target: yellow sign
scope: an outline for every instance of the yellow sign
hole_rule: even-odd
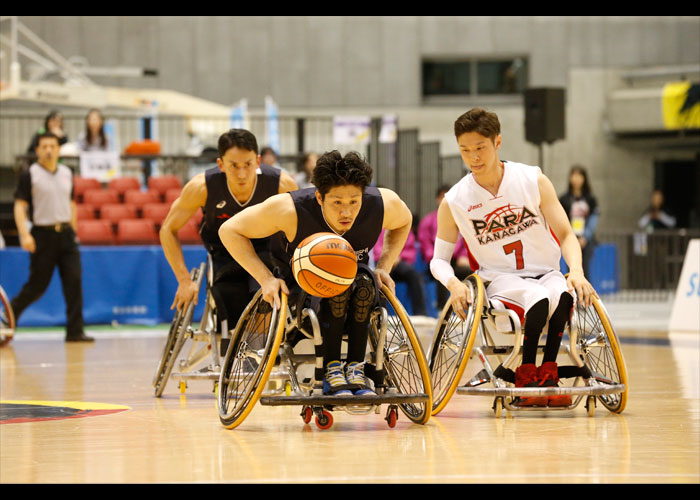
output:
[[[696,84],[691,84],[691,82],[673,82],[665,85],[663,91],[662,103],[664,124],[667,129],[683,129],[700,128],[700,102],[698,94],[700,87]]]

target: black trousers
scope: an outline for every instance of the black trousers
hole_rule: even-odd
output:
[[[420,273],[411,265],[403,261],[399,261],[391,271],[390,276],[395,282],[406,282],[412,308],[412,314],[423,316],[427,315],[427,309],[423,286],[423,281]]]
[[[83,331],[83,315],[82,278],[80,254],[75,233],[72,228],[68,227],[59,233],[52,229],[33,227],[31,233],[36,243],[36,251],[30,255],[30,271],[29,278],[20,291],[12,300],[11,304],[17,321],[25,309],[41,297],[49,286],[54,270],[58,266],[66,308],[66,337],[79,336]]]

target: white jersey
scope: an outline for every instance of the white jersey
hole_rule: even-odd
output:
[[[472,174],[468,174],[449,190],[445,197],[456,223],[468,249],[472,269],[485,280],[491,280],[503,273],[526,277],[539,276],[560,268],[561,250],[558,242],[540,210],[540,197],[537,178],[541,168],[504,160],[503,177],[496,197],[478,184]]]

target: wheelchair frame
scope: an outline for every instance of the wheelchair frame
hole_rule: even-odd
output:
[[[191,279],[197,283],[197,294],[206,275],[207,290],[204,308],[198,329],[192,329],[192,318],[195,306],[193,302],[186,307],[176,312],[170,328],[161,359],[153,379],[156,397],[161,397],[168,380],[172,378],[179,381],[179,389],[181,394],[185,394],[188,380],[214,380],[214,392],[217,392],[221,361],[216,335],[217,323],[215,302],[211,291],[212,273],[211,258],[209,264],[202,262],[198,268],[192,269],[190,275]],[[175,373],[175,363],[188,338],[193,341],[186,356],[180,359]],[[223,324],[222,329],[222,338],[228,338],[227,325]],[[195,370],[206,359],[206,364]]]
[[[315,311],[308,307],[293,311],[287,304],[287,296],[283,293],[280,311],[284,311],[284,320],[280,319],[279,311],[272,310],[265,345],[242,354],[239,347],[249,341],[242,330],[253,310],[264,302],[259,291],[239,320],[222,367],[217,400],[220,419],[224,426],[231,429],[241,424],[259,398],[260,405],[275,406],[302,405],[301,417],[307,425],[315,414],[315,424],[321,429],[331,428],[333,421],[330,411],[339,410],[352,414],[379,413],[381,404],[389,404],[385,419],[390,427],[396,426],[399,408],[415,423],[424,424],[430,417],[432,395],[429,372],[419,341],[404,309],[387,288],[379,290],[396,312],[408,338],[400,339],[399,345],[387,344],[387,326],[389,322],[386,308],[380,305],[372,311],[369,336],[370,352],[368,356],[374,364],[366,363],[365,375],[374,382],[376,395],[346,397],[323,395],[322,387],[324,371],[321,330]],[[314,354],[296,354],[287,338],[296,331],[314,342]],[[248,386],[242,390],[235,407],[229,412],[228,384],[249,376]],[[261,397],[267,379],[283,381],[285,395],[277,395],[272,391]],[[406,375],[392,361],[397,356],[412,356],[413,373]],[[257,360],[256,372],[237,370],[234,366],[242,356]],[[305,364],[314,364],[314,378],[300,381],[297,376],[297,368]],[[410,387],[398,387],[397,380],[404,382],[413,374],[413,386],[409,380]],[[424,392],[407,392],[419,385]],[[418,379],[415,370],[420,374],[420,383],[415,383]]]
[[[483,283],[478,275],[472,274],[464,281],[472,290],[474,302],[469,308],[466,328],[468,332],[456,341],[446,343],[444,331],[447,327],[446,322],[458,319],[449,303],[443,308],[431,345],[429,356],[434,393],[438,393],[434,400],[433,416],[442,411],[454,393],[469,395],[489,396],[494,398],[493,411],[498,418],[504,409],[509,411],[558,410],[569,410],[577,407],[585,397],[588,416],[594,416],[597,398],[610,412],[621,413],[626,405],[628,387],[625,363],[616,336],[602,302],[594,298],[592,309],[600,322],[593,325],[584,324],[592,308],[575,307],[570,321],[567,326],[569,345],[561,344],[559,354],[567,354],[572,366],[559,366],[559,378],[575,378],[571,386],[531,388],[513,388],[515,369],[520,360],[523,332],[519,318],[513,310],[497,308],[498,301],[487,301]],[[572,395],[572,405],[559,407],[517,406],[513,404],[516,397],[560,395]],[[441,384],[441,391],[436,390],[437,357],[445,349],[458,352],[456,364],[448,384]],[[474,349],[484,368],[462,387],[457,387]],[[493,339],[496,333],[513,335],[513,343],[509,346],[497,346]],[[511,328],[507,332],[495,325],[498,317],[509,320]],[[595,348],[602,348],[603,366],[596,364]],[[603,372],[614,365],[618,381]],[[488,357],[496,357],[500,365],[494,369]],[[480,345],[472,348],[478,334]],[[490,381],[493,387],[478,387]],[[544,345],[538,345],[538,352],[544,349]],[[589,325],[593,331],[586,331]]]
[[[16,324],[13,310],[10,302],[3,288],[0,285],[0,299],[2,310],[2,316],[0,319],[0,348],[11,341],[14,335]]]

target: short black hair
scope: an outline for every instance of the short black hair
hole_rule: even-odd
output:
[[[254,152],[258,155],[258,146],[256,138],[250,131],[243,129],[231,129],[219,137],[218,144],[218,155],[223,158],[223,157],[228,150],[234,147]]]
[[[359,187],[364,192],[365,188],[370,185],[373,173],[372,167],[356,152],[350,152],[343,156],[336,149],[320,156],[314,169],[311,181],[320,193],[323,199],[328,192],[333,188],[339,186],[351,185]]]
[[[36,147],[37,149],[42,139],[48,138],[52,138],[56,140],[59,145],[60,145],[60,140],[58,136],[53,133],[48,131],[44,131],[37,136]]]

